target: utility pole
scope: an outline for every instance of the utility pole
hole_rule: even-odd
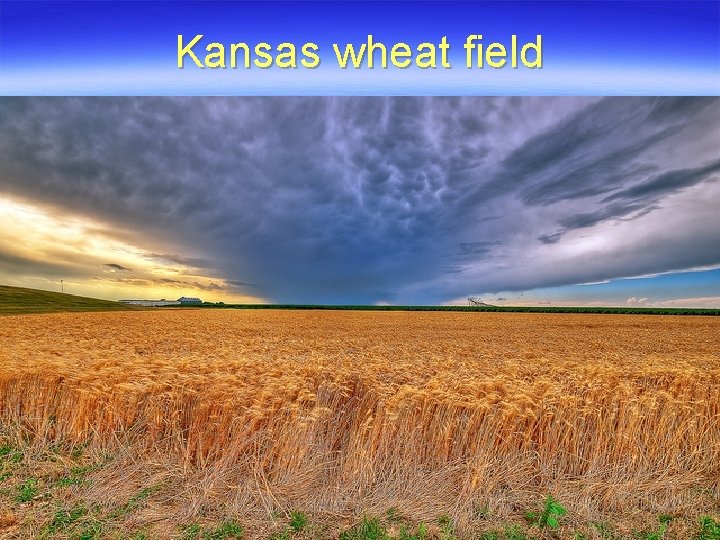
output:
[[[61,282],[61,293],[64,293],[64,284],[62,279],[60,280]]]

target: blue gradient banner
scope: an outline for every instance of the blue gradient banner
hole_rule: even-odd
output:
[[[195,2],[3,1],[0,8],[0,83],[2,95],[364,95],[716,95],[720,93],[720,3],[716,1],[552,2]],[[375,67],[367,66],[368,55],[360,67],[341,68],[333,44],[343,53],[347,44],[359,49],[370,37],[390,51],[393,45],[404,42],[411,51],[400,49],[399,62],[409,61],[409,67],[381,66],[380,50],[375,49]],[[511,54],[513,39],[520,45],[537,41],[541,35],[541,66],[527,67],[517,58],[513,68]],[[297,47],[296,67],[278,68],[278,48],[283,42]],[[437,67],[423,68],[416,64],[419,44],[433,45]],[[502,45],[505,55],[496,46],[494,59],[508,59],[501,69],[489,66],[487,56],[482,68],[475,64],[493,42]],[[225,67],[207,67],[204,60],[212,43],[223,45]],[[179,38],[184,45],[202,35],[193,51],[204,66],[200,68],[188,53],[182,59],[183,68],[178,67]],[[317,65],[309,69],[301,64],[301,46],[308,43],[316,44]],[[256,45],[267,43],[274,63],[266,69],[257,65]],[[236,49],[237,66],[231,67],[231,47],[239,42],[248,46],[247,68],[244,49]],[[445,66],[439,58],[444,37],[447,44]],[[468,48],[468,35],[477,37]]]

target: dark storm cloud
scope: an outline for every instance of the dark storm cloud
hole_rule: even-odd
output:
[[[68,278],[82,277],[86,275],[86,269],[81,265],[71,261],[47,261],[34,258],[19,256],[14,254],[3,252],[0,248],[0,274],[11,275],[33,275],[45,278],[54,278],[61,276]]]
[[[179,265],[195,268],[208,268],[212,266],[212,262],[206,259],[180,256],[169,254],[161,254],[153,253],[146,256],[149,259],[162,262],[168,262]]]
[[[559,242],[564,233],[562,232],[555,232],[557,233],[552,233],[540,235],[538,238],[542,243],[547,244],[553,244]]]
[[[496,241],[476,241],[472,242],[463,242],[459,244],[461,256],[473,256],[483,255],[491,252],[493,247],[500,245],[500,242]]]
[[[612,201],[620,199],[633,200],[656,200],[664,195],[684,189],[706,180],[714,174],[720,171],[720,160],[716,160],[701,167],[669,171],[658,175],[647,181],[619,191],[605,198],[603,202]]]
[[[626,185],[635,179],[644,177],[657,170],[658,164],[646,158],[649,151],[666,141],[684,138],[682,130],[711,108],[717,109],[717,100],[708,98],[660,98],[655,100],[644,98],[604,99],[573,115],[550,130],[539,133],[511,152],[502,160],[501,169],[491,185],[494,189],[515,191],[526,205],[546,205],[565,200],[583,198],[606,193],[616,187]]]
[[[642,201],[628,204],[615,204],[606,206],[596,211],[592,212],[572,215],[568,217],[560,219],[559,223],[565,228],[561,231],[563,234],[569,230],[576,229],[588,228],[602,222],[615,219],[634,214],[633,218],[638,218],[657,208],[653,206],[648,207]]]
[[[602,199],[601,203],[610,203],[591,212],[576,214],[560,219],[559,223],[564,228],[553,234],[540,235],[539,239],[544,243],[556,243],[568,230],[588,228],[602,222],[617,219],[638,219],[661,207],[655,203],[665,196],[690,187],[702,182],[715,179],[715,175],[720,169],[720,160],[716,160],[702,167],[669,171],[655,176],[648,180],[625,189],[616,192]]]
[[[706,183],[718,168],[717,135],[720,107],[717,99],[671,98],[145,98],[7,99],[0,100],[0,188],[3,193],[52,205],[116,225],[118,234],[135,238],[158,260],[213,271],[233,287],[283,302],[441,301],[467,292],[584,281],[589,273],[579,264],[552,277],[534,272],[540,262],[551,263],[572,230],[594,228],[625,219],[640,220],[662,211],[669,196]],[[698,252],[683,260],[668,246],[666,255],[618,258],[604,275],[665,271],[679,260],[700,264],[719,264],[718,253]],[[510,260],[524,266],[526,253],[541,248],[521,277],[503,270]]]
[[[235,280],[229,279],[231,280],[227,280],[227,283],[233,287],[239,290],[251,288],[255,287],[255,285],[251,283],[243,282],[244,281]]]
[[[103,282],[147,287],[170,286],[182,289],[191,288],[209,292],[238,292],[239,288],[232,285],[215,282],[201,283],[197,281],[193,281],[164,278],[154,278],[118,277],[103,277],[94,278]]]
[[[132,271],[131,269],[123,266],[116,263],[105,263],[103,266],[108,268],[112,270],[121,271]]]

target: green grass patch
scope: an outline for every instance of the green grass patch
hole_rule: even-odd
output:
[[[181,536],[183,540],[241,540],[244,536],[244,528],[237,522],[233,520],[225,520],[215,527],[208,529],[196,523],[190,524],[183,527]]]
[[[702,516],[699,521],[699,526],[700,530],[693,540],[720,540],[720,521],[715,520],[709,516]]]
[[[658,517],[658,523],[657,527],[653,529],[648,531],[636,532],[635,535],[639,540],[663,540],[669,524],[673,520],[672,516],[666,515],[662,515]]]
[[[526,517],[530,524],[536,526],[541,529],[547,529],[545,528],[556,529],[559,525],[559,519],[567,514],[567,510],[555,499],[550,494],[544,499],[543,508],[540,512],[527,512]]]
[[[73,475],[69,475],[59,479],[55,482],[55,486],[59,488],[64,488],[72,486],[77,486],[81,485],[85,480],[81,477]]]
[[[504,530],[504,536],[505,540],[527,540],[527,536],[524,530],[518,525],[507,525]]]
[[[456,530],[454,522],[451,517],[447,515],[443,515],[438,518],[438,524],[440,528],[440,534],[441,540],[456,540]]]
[[[81,485],[86,482],[85,475],[97,468],[94,466],[87,466],[83,467],[75,467],[71,469],[69,473],[55,481],[55,487],[62,488]]]
[[[77,296],[55,292],[33,289],[4,286],[0,285],[0,314],[20,314],[62,312],[110,311],[141,309],[135,306],[130,306],[117,302]]]
[[[184,526],[182,530],[182,536],[183,540],[194,540],[199,539],[202,532],[202,526],[196,523],[195,523]]]
[[[102,523],[98,521],[92,521],[85,525],[82,529],[77,537],[78,540],[99,540],[103,537],[104,527]]]
[[[133,512],[144,505],[147,500],[153,493],[159,489],[158,485],[152,487],[144,488],[135,495],[130,498],[128,502],[108,515],[109,519],[116,519]]]
[[[22,462],[24,454],[19,450],[10,445],[0,445],[0,463],[12,463],[16,464]]]
[[[69,510],[65,509],[58,510],[53,517],[52,521],[47,525],[46,530],[48,534],[55,534],[62,531],[75,523],[87,514],[87,509],[82,506],[77,505]]]
[[[426,540],[429,536],[428,530],[426,524],[421,523],[413,530],[406,526],[405,525],[401,527],[399,536],[399,540]]]
[[[304,513],[297,511],[291,511],[289,525],[293,532],[299,532],[303,530],[307,526],[308,522],[308,518]]]
[[[370,518],[364,517],[361,522],[351,529],[340,534],[339,540],[388,540],[387,530],[383,527],[378,518]]]
[[[38,479],[32,477],[27,479],[21,484],[17,488],[17,492],[15,498],[16,501],[20,503],[26,503],[30,501],[36,497],[38,493]]]
[[[220,540],[233,539],[240,540],[244,535],[244,528],[238,523],[229,519],[229,521],[225,521],[215,528],[203,533],[203,540]]]

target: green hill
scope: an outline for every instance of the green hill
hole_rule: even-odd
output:
[[[0,314],[17,314],[63,312],[98,311],[128,310],[137,308],[112,301],[89,298],[41,290],[6,286],[0,285]]]

